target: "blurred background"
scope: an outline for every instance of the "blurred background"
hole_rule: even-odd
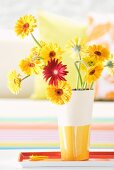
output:
[[[30,49],[33,45],[33,40],[32,42],[31,37],[27,37],[24,41],[17,37],[14,31],[14,26],[17,19],[22,15],[28,14],[32,14],[38,18],[39,11],[43,11],[50,12],[53,14],[61,15],[66,17],[76,23],[81,26],[84,25],[86,26],[86,33],[81,34],[89,34],[91,40],[96,40],[97,38],[97,43],[103,43],[109,47],[113,51],[114,42],[111,39],[114,35],[110,37],[109,33],[113,34],[113,29],[114,25],[113,18],[114,3],[113,0],[85,0],[51,0],[47,1],[43,0],[19,0],[21,1],[13,0],[3,0],[5,1],[0,0],[0,48],[1,54],[0,52],[0,57],[2,61],[0,65],[2,72],[0,76],[0,81],[2,82],[0,85],[0,97],[4,98],[5,97],[14,97],[18,98],[22,97],[25,98],[30,96],[34,90],[34,81],[31,81],[32,78],[24,82],[24,84],[21,92],[19,95],[15,96],[10,93],[7,87],[7,74],[9,70],[15,69],[20,59],[26,57],[29,53]],[[103,98],[107,97],[112,100],[114,93],[113,85],[109,82],[105,82],[105,86],[103,90],[97,90],[98,94],[97,93],[97,98]],[[106,27],[109,22],[113,25],[111,27],[108,31]],[[108,95],[105,96],[104,91],[108,91]],[[102,35],[103,29],[106,29],[105,33]],[[99,29],[99,25],[103,25],[100,30]],[[114,81],[111,77],[111,82]],[[104,85],[104,78],[101,83],[103,82]],[[99,35],[97,33],[100,31]],[[43,17],[45,18],[45,14]],[[77,35],[80,36],[80,34]],[[111,94],[110,91],[111,88]],[[50,22],[51,24],[51,19]],[[37,35],[38,37],[38,32]]]
[[[29,54],[30,48],[34,46],[34,44],[31,37],[28,37],[23,40],[16,36],[14,29],[15,21],[21,16],[27,14],[31,14],[38,18],[39,24],[39,30],[35,31],[35,35],[43,39],[56,41],[60,42],[67,39],[69,37],[76,34],[77,36],[86,37],[90,43],[102,43],[114,53],[114,0],[39,0],[0,0],[0,99],[0,149],[19,148],[39,148],[43,147],[48,148],[59,148],[57,125],[57,110],[56,106],[53,106],[46,101],[45,90],[45,85],[42,76],[33,77],[25,81],[24,82],[21,92],[16,96],[10,93],[7,87],[7,75],[9,71],[17,68],[19,60],[25,57]],[[95,102],[94,106],[91,142],[91,148],[110,149],[114,149],[114,108],[113,104],[114,96],[114,77],[110,77],[107,72],[103,72],[103,74],[96,84],[95,89],[95,99],[103,102]],[[53,27],[54,28],[50,33],[49,30]],[[19,97],[19,101],[15,99]]]
[[[15,21],[16,21],[19,16],[29,13],[31,13],[36,16],[39,10],[45,10],[51,12],[68,17],[80,22],[81,21],[82,21],[86,22],[86,18],[90,12],[109,14],[114,12],[114,4],[113,0],[85,0],[47,0],[49,1],[41,0],[19,0],[21,1],[13,0],[3,0],[5,1],[0,0],[0,17],[1,15],[0,24],[0,28],[7,29],[13,29]]]

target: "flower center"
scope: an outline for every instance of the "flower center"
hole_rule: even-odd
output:
[[[29,23],[25,23],[23,26],[23,30],[24,28],[25,30],[29,28]]]
[[[35,67],[35,64],[33,63],[29,63],[29,67]]]
[[[96,51],[93,53],[99,56],[101,56],[101,52],[100,51]]]
[[[108,67],[113,68],[114,67],[114,63],[112,61],[108,61],[107,64]]]
[[[91,73],[88,74],[93,75],[95,73],[95,69],[89,72]]]
[[[56,75],[58,74],[58,70],[54,70],[53,72],[55,76]]]
[[[58,96],[61,96],[63,94],[63,90],[61,89],[56,89],[55,92]]]
[[[17,82],[15,78],[14,80],[14,84],[18,83]]]
[[[94,62],[93,61],[89,61],[88,64],[89,66],[93,66],[94,64]]]
[[[80,52],[81,48],[81,46],[79,45],[75,45],[73,48],[73,49],[76,53],[77,51]]]
[[[49,54],[49,58],[50,56],[51,58],[55,56],[56,55],[55,51],[51,51]]]

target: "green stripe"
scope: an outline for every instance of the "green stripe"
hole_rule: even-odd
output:
[[[106,123],[104,122],[114,123],[114,118],[95,118],[91,121],[94,123],[104,123],[102,122]]]
[[[57,122],[57,118],[55,118],[53,117],[54,118],[49,117],[51,118],[47,117],[35,118],[12,118],[8,117],[10,118],[0,118],[0,122]],[[92,123],[106,123],[104,122],[114,123],[114,118],[96,118],[92,120]]]
[[[57,122],[57,118],[53,118],[46,117],[42,118],[0,118],[0,122]]]

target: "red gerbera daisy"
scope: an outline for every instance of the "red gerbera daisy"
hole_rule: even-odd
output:
[[[63,77],[66,75],[67,75],[68,71],[66,71],[67,67],[67,66],[62,64],[62,62],[58,62],[58,58],[57,60],[53,59],[54,60],[48,61],[48,65],[44,67],[44,72],[43,70],[44,78],[47,80],[45,81],[49,80],[49,85],[56,85],[54,86],[58,85],[58,81],[60,80],[65,81],[67,80]]]

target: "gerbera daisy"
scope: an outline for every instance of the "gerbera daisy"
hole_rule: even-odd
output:
[[[62,62],[58,62],[58,58],[57,60],[53,59],[53,61],[51,58],[51,61],[48,61],[48,65],[44,67],[44,72],[43,70],[44,78],[47,80],[45,81],[49,80],[49,85],[57,85],[59,80],[65,81],[67,80],[63,77],[66,75],[67,75],[68,71],[66,71],[67,67],[67,66],[62,64]]]
[[[94,66],[89,68],[87,72],[86,79],[87,82],[90,83],[91,83],[97,80],[100,76],[103,70],[103,68],[102,64],[98,64]]]
[[[12,93],[17,94],[19,91],[21,87],[21,80],[23,79],[20,78],[20,74],[17,74],[15,70],[11,72],[8,74],[8,87]]]
[[[95,66],[97,62],[96,58],[90,57],[89,56],[87,57],[82,58],[81,67],[82,71],[83,70],[89,69],[87,68],[90,67]]]
[[[51,43],[47,44],[44,44],[46,45],[42,47],[40,53],[40,57],[41,55],[42,59],[43,57],[45,62],[47,65],[48,61],[50,61],[50,60],[55,58],[56,59],[61,60],[62,57],[61,56],[63,53],[62,49],[55,43]]]
[[[23,38],[28,35],[28,34],[33,32],[35,27],[37,26],[36,23],[36,19],[31,15],[27,15],[20,17],[19,20],[17,20],[15,27],[15,31],[17,34],[18,35],[22,37]]]
[[[101,45],[91,45],[93,46],[89,46],[87,50],[88,55],[91,57],[97,58],[96,59],[97,61],[101,61],[102,62],[108,59],[110,55],[109,50]]]
[[[72,92],[71,86],[66,82],[62,81],[59,81],[57,86],[51,85],[48,86],[47,91],[47,97],[52,103],[59,104],[61,105],[66,103],[70,100]]]
[[[30,57],[24,59],[20,61],[19,66],[22,72],[24,72],[26,75],[39,74],[39,73],[41,70],[42,68],[43,70],[43,63],[40,61],[42,60],[34,59],[30,56]]]
[[[67,43],[66,47],[68,50],[69,53],[70,51],[70,56],[74,58],[75,60],[77,58],[77,54],[79,54],[80,58],[78,59],[81,59],[81,55],[84,53],[86,46],[86,41],[83,39],[81,39],[77,37],[75,39],[71,40]]]

